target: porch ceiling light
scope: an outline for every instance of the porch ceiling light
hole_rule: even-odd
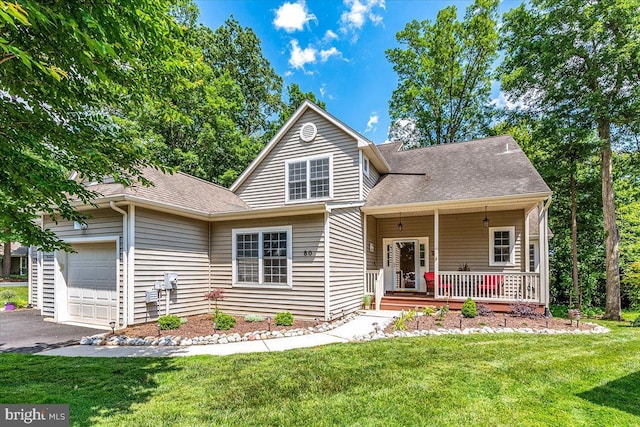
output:
[[[400,219],[398,225],[398,231],[401,232],[403,231],[403,225],[401,219],[401,211],[400,214]]]
[[[486,228],[490,227],[489,226],[489,220],[487,216],[487,206],[485,206],[485,216],[483,220],[483,226]]]

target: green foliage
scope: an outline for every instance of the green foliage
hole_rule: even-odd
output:
[[[631,322],[631,325],[634,327],[640,327],[640,316],[636,317],[634,321]]]
[[[363,297],[363,302],[365,306],[366,307],[370,306],[373,300],[373,296],[370,294],[365,294]]]
[[[392,329],[396,331],[405,331],[408,329],[407,322],[414,320],[417,314],[415,310],[409,310],[405,312],[403,311],[401,315],[393,321]]]
[[[274,321],[275,325],[285,326],[289,326],[293,325],[294,319],[293,315],[289,312],[285,311],[286,312],[281,312],[276,314],[274,318]]]
[[[251,314],[245,316],[245,321],[251,323],[256,322],[260,322],[264,321],[264,317],[259,315],[251,315]]]
[[[435,309],[432,307],[427,306],[423,308],[422,313],[426,316],[433,316],[435,312]]]
[[[16,296],[16,292],[13,291],[13,290],[7,289],[0,292],[0,300],[4,301],[5,303],[10,302],[15,302],[13,301]]]
[[[614,2],[578,2],[571,0],[533,0],[506,13],[502,30],[505,59],[500,69],[502,86],[511,102],[522,102],[528,114],[568,130],[566,138],[581,139],[591,133],[597,133],[601,164],[601,180],[602,198],[593,195],[594,201],[601,201],[604,231],[602,237],[605,243],[605,258],[607,265],[605,306],[608,318],[618,318],[620,314],[620,294],[618,245],[619,241],[613,183],[612,148],[638,136],[640,113],[640,81],[635,70],[640,69],[640,40],[638,33],[640,18],[637,12],[640,4],[637,0]],[[574,151],[569,144],[565,154],[571,156]]]
[[[171,315],[165,315],[158,318],[158,324],[161,330],[174,330],[179,328],[183,322],[179,316],[169,314]]]
[[[428,145],[448,143],[465,140],[486,134],[489,121],[488,112],[491,83],[491,67],[497,55],[498,41],[497,24],[498,0],[476,0],[467,10],[463,21],[458,21],[456,6],[450,6],[439,11],[435,22],[412,20],[396,36],[397,42],[404,47],[386,50],[386,55],[398,76],[398,87],[394,90],[390,104],[390,117],[395,121],[409,119],[416,127],[410,136],[395,136],[391,139],[403,138],[409,145]]]
[[[215,329],[220,330],[228,330],[235,326],[237,319],[231,315],[225,313],[218,310],[214,317]]]
[[[475,301],[474,301],[470,298],[468,298],[463,304],[461,310],[461,314],[466,318],[475,318],[477,315],[477,310]]]
[[[436,310],[435,315],[437,320],[444,320],[445,317],[449,310],[449,307],[446,305],[442,305],[444,306],[441,306]]]
[[[181,30],[168,15],[171,0],[126,0],[109,3],[94,1],[82,3],[82,8],[71,2],[46,2],[22,0],[19,6],[4,1],[0,2],[0,92],[0,136],[3,140],[0,150],[3,166],[0,172],[0,230],[9,230],[15,241],[41,246],[45,249],[68,248],[51,231],[43,230],[33,218],[39,211],[72,221],[84,221],[86,216],[76,211],[74,206],[76,199],[85,203],[96,196],[77,180],[68,180],[71,171],[77,171],[85,179],[98,181],[110,175],[118,182],[128,184],[141,178],[142,169],[147,163],[144,144],[134,138],[123,123],[126,107],[139,108],[142,96],[153,89],[148,83],[162,61],[180,56],[174,41]]]
[[[568,318],[568,307],[564,305],[550,305],[549,307],[551,314],[554,318]]]

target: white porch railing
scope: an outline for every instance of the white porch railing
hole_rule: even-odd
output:
[[[439,286],[435,287],[435,294],[436,298],[464,299],[468,298],[486,300],[543,302],[540,277],[539,273],[529,273],[473,272],[460,272],[440,271],[438,280]]]
[[[378,270],[367,270],[365,276],[364,293],[373,295],[375,300],[375,306],[376,310],[380,310],[380,303],[384,293],[384,276],[383,269]]]

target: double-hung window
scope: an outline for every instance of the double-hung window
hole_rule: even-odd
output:
[[[511,266],[515,265],[515,227],[511,226],[509,227],[490,227],[489,232],[490,240],[489,244],[490,248],[489,255],[490,253],[489,266]]]
[[[256,229],[233,229],[233,284],[242,285],[291,286],[291,241],[292,229],[290,225],[281,227],[271,227]]]
[[[286,193],[287,201],[301,201],[315,199],[326,199],[332,197],[332,156],[321,156],[309,158],[292,160],[286,163]]]

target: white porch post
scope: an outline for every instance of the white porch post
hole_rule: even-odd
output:
[[[434,213],[434,296],[436,299],[439,295],[438,296],[439,270],[439,210],[435,208]]]
[[[547,265],[547,251],[546,218],[546,212],[544,212],[544,202],[539,202],[538,207],[538,231],[539,241],[538,245],[539,257],[539,269],[540,289],[541,293],[539,301],[547,306],[548,304],[548,295],[549,289],[546,265]]]
[[[548,255],[549,253],[548,230],[548,203],[544,211],[544,217],[543,222],[544,242],[542,246],[544,246],[544,267],[545,287],[544,285],[545,290],[544,297],[545,307],[548,307],[550,302],[549,299],[549,294],[550,290],[549,285],[549,259]]]

